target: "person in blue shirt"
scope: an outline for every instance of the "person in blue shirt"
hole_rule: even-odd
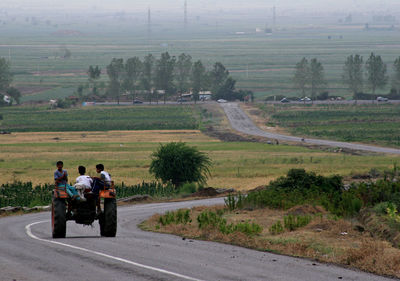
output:
[[[54,178],[56,187],[65,187],[66,189],[67,194],[73,199],[79,201],[85,201],[85,198],[81,198],[78,193],[75,187],[69,185],[68,182],[68,174],[67,170],[63,169],[63,163],[62,161],[58,161],[56,165],[57,169],[54,173]]]

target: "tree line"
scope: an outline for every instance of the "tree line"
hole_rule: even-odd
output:
[[[4,58],[0,58],[0,105],[10,105],[15,101],[18,105],[20,102],[21,94],[19,90],[13,87],[11,87],[12,79],[13,81],[13,76],[10,69],[10,62],[8,61]],[[5,95],[11,98],[10,102],[9,103],[5,101],[4,97]]]
[[[374,96],[377,89],[384,89],[390,81],[389,76],[387,73],[387,66],[383,61],[381,56],[372,53],[365,62],[363,57],[358,54],[348,56],[344,64],[342,76],[342,81],[348,88],[352,92],[354,97],[365,95],[363,92],[366,85],[372,92]],[[301,61],[296,64],[293,80],[296,89],[300,90],[303,97],[309,92],[314,100],[317,97],[318,92],[321,96],[327,85],[327,81],[325,79],[324,68],[321,62],[314,58],[309,61],[304,57]],[[391,80],[391,93],[395,95],[400,95],[400,57],[395,60],[393,67],[394,73]]]
[[[116,99],[119,104],[122,95],[129,95],[133,102],[140,96],[150,102],[154,101],[158,102],[160,95],[165,103],[168,97],[178,95],[182,101],[182,95],[186,93],[192,93],[194,102],[199,100],[199,93],[203,91],[210,91],[214,100],[222,99],[231,100],[243,100],[248,96],[253,96],[251,91],[236,90],[236,81],[230,76],[229,72],[222,63],[216,62],[210,70],[207,70],[201,60],[194,61],[190,55],[183,53],[176,57],[165,52],[158,58],[151,54],[147,55],[142,60],[138,57],[132,57],[125,60],[121,58],[114,58],[106,67],[106,73],[108,77],[108,82],[105,86],[104,93],[99,92],[99,86],[98,82],[101,77],[102,71],[99,66],[90,66],[87,72],[89,83],[89,90],[88,97],[103,95],[104,97]],[[78,88],[78,95],[83,96],[83,87]]]

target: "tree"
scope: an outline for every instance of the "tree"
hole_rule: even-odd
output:
[[[120,101],[120,97],[122,89],[122,84],[124,76],[124,66],[123,59],[117,59],[115,57],[107,67],[107,73],[110,79],[109,90],[112,96],[115,96],[117,99],[118,105]]]
[[[223,85],[219,87],[215,95],[213,95],[214,100],[223,99],[231,101],[232,101],[236,99],[236,95],[235,88],[236,82],[232,77],[228,77]]]
[[[161,58],[158,60],[156,64],[155,83],[158,90],[164,90],[164,105],[166,102],[167,95],[173,93],[175,89],[175,86],[173,82],[174,80],[174,71],[176,63],[176,61],[175,57],[171,57],[168,52],[161,54]]]
[[[351,90],[352,91],[354,95],[363,91],[363,60],[362,56],[358,55],[352,55],[348,57],[347,58],[343,69],[343,73],[342,78],[343,78],[343,82],[348,85],[350,91]]]
[[[209,74],[210,76],[211,87],[213,94],[217,93],[220,87],[224,85],[229,76],[229,72],[222,63],[218,62],[216,62],[212,70],[211,70]]]
[[[392,79],[392,88],[398,93],[400,93],[400,57],[398,57],[395,61],[393,66],[394,70],[394,73]]]
[[[144,59],[143,64],[143,69],[140,83],[141,81],[142,88],[148,92],[150,104],[152,100],[152,96],[153,78],[154,66],[155,60],[152,54],[148,54]]]
[[[199,93],[200,91],[205,89],[206,85],[207,78],[206,75],[206,70],[204,66],[200,60],[194,63],[192,70],[191,77],[191,81],[193,96],[194,101],[197,102],[199,99]]]
[[[309,75],[311,90],[311,95],[313,99],[315,99],[317,95],[317,91],[322,89],[322,87],[327,84],[326,83],[324,76],[324,69],[321,63],[315,58],[311,60],[310,65],[310,75]]]
[[[124,88],[129,91],[132,97],[132,102],[133,104],[136,97],[136,91],[139,85],[140,78],[142,75],[143,68],[143,64],[139,58],[137,57],[132,57],[134,58],[129,58],[126,62],[125,67],[125,71],[126,73],[124,83]]]
[[[12,81],[12,75],[10,69],[10,63],[4,58],[0,58],[0,91],[4,91],[8,89]]]
[[[304,56],[303,58],[300,62],[296,64],[295,68],[294,81],[295,87],[301,90],[302,94],[302,97],[305,97],[307,87],[309,79],[310,71],[308,61]]]
[[[178,187],[185,183],[198,182],[205,184],[210,174],[211,160],[205,153],[201,152],[195,147],[191,147],[182,142],[176,143],[172,142],[164,145],[161,144],[157,151],[152,154],[152,160],[149,171],[158,179],[161,179],[163,183],[171,182],[176,187]]]
[[[89,83],[92,85],[92,94],[96,95],[97,93],[96,81],[100,78],[101,74],[101,68],[99,68],[99,66],[94,67],[91,65],[90,64],[88,71],[87,71]]]
[[[376,89],[380,89],[385,87],[388,81],[388,76],[386,75],[387,71],[387,66],[383,62],[381,56],[377,56],[373,53],[372,52],[369,58],[366,63],[367,79],[369,85],[375,95]]]
[[[176,63],[176,73],[177,87],[182,101],[182,95],[183,93],[189,91],[191,73],[193,64],[192,61],[192,57],[183,53],[178,57],[178,59]]]
[[[18,104],[20,104],[21,92],[17,89],[13,87],[9,87],[11,88],[8,88],[6,92],[8,96],[9,96]]]

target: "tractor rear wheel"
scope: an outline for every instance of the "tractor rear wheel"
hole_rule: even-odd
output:
[[[99,219],[101,236],[110,237],[114,237],[116,236],[117,228],[117,208],[116,199],[114,198],[105,198],[104,201],[104,210]]]
[[[52,237],[55,238],[65,238],[66,234],[66,203],[64,199],[53,198],[52,203]]]

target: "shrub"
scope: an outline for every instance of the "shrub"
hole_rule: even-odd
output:
[[[164,226],[171,224],[186,224],[191,222],[190,210],[186,209],[181,209],[179,210],[174,212],[168,211],[163,215],[159,217],[159,223]]]
[[[269,231],[272,235],[276,235],[284,232],[284,229],[282,225],[281,221],[277,221],[276,223],[272,225],[269,229]]]
[[[225,205],[228,209],[228,210],[232,211],[239,208],[239,209],[243,207],[243,201],[245,197],[239,192],[237,195],[230,194],[224,199]]]
[[[304,216],[299,216],[289,215],[284,217],[284,228],[290,231],[293,231],[301,227],[303,227],[309,224],[312,219],[312,217],[308,215]]]
[[[150,173],[154,175],[157,179],[161,179],[164,183],[171,182],[176,188],[186,182],[199,182],[204,184],[210,174],[211,160],[205,153],[199,151],[194,147],[187,146],[185,143],[176,143],[172,142],[164,145],[160,145],[157,151],[152,154],[152,160],[150,168]]]

